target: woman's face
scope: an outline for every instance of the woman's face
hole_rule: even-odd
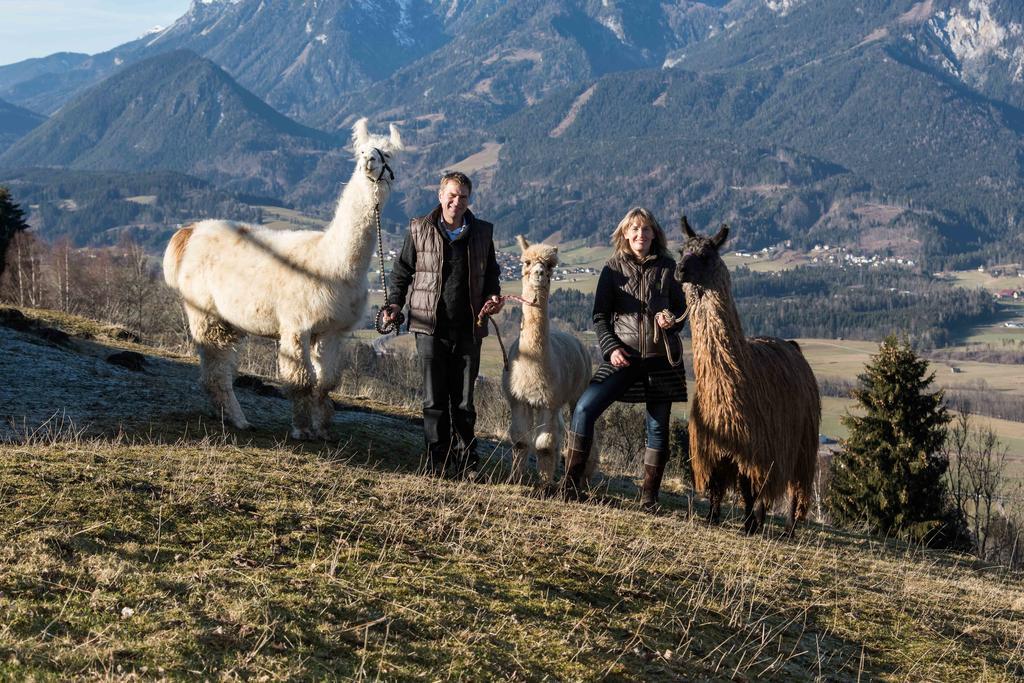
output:
[[[635,220],[626,229],[624,235],[631,250],[636,257],[643,258],[649,254],[654,240],[654,230],[646,221],[640,220]]]

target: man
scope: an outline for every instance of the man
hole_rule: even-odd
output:
[[[475,326],[477,315],[483,310],[490,315],[501,309],[499,274],[492,237],[493,225],[475,217],[468,207],[472,184],[467,176],[457,171],[442,175],[438,192],[439,205],[429,214],[412,220],[401,253],[393,265],[385,322],[392,321],[405,304],[407,291],[412,287],[409,299],[409,329],[416,334],[416,344],[423,375],[423,411],[428,473],[443,474],[447,463],[459,473],[472,476],[478,465],[475,443],[474,385],[479,369],[481,341],[487,334],[487,326]]]

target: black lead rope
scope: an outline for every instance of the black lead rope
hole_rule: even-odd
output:
[[[386,171],[389,175],[389,180],[394,181],[394,174],[381,150],[374,148],[383,165],[380,174],[376,180],[374,190],[375,198],[374,213],[376,226],[381,284],[384,295],[384,302],[375,318],[375,329],[379,334],[384,335],[394,332],[397,336],[400,332],[400,326],[404,323],[405,317],[401,311],[397,312],[390,322],[385,322],[384,317],[390,306],[384,270],[385,266],[383,251],[383,244],[379,195],[379,184]]]

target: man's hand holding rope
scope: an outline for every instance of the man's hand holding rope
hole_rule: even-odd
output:
[[[498,295],[494,295],[485,301],[477,318],[484,318],[492,316],[500,312],[505,304],[504,298]]]

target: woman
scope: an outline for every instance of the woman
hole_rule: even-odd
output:
[[[654,509],[668,456],[671,402],[686,400],[685,376],[677,331],[684,323],[675,321],[685,312],[685,300],[680,286],[674,277],[675,263],[669,256],[664,232],[649,210],[642,208],[632,208],[611,234],[614,253],[602,270],[595,295],[593,321],[604,360],[578,402],[572,418],[567,455],[566,496],[579,499],[582,477],[592,444],[595,422],[615,400],[646,404],[646,442],[642,504],[645,509]]]

